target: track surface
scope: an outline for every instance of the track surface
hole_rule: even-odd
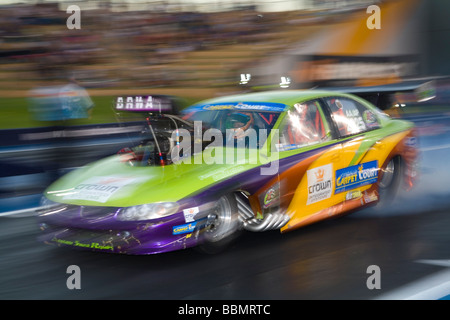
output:
[[[283,299],[287,300],[310,299],[400,299],[413,297],[434,299],[445,298],[450,294],[450,286],[446,286],[446,281],[450,280],[450,255],[448,249],[450,242],[450,197],[448,161],[450,153],[450,133],[447,128],[448,119],[441,118],[420,122],[422,156],[420,170],[420,182],[413,191],[400,193],[398,201],[387,208],[371,208],[336,219],[323,222],[282,235],[275,231],[267,233],[246,233],[229,249],[217,255],[204,255],[193,250],[188,250],[152,256],[127,256],[85,252],[47,246],[35,241],[39,231],[34,217],[0,217],[0,299],[144,299],[148,300],[161,299],[177,300],[182,299]],[[81,271],[81,289],[68,290],[66,283],[69,276],[66,269],[71,265],[78,265]],[[381,289],[368,289],[367,282],[369,277],[368,266],[379,266]],[[418,293],[429,295],[413,296]]]

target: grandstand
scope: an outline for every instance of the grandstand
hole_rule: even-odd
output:
[[[244,67],[255,65],[313,35],[324,27],[324,19],[329,23],[336,20],[333,14],[325,15],[321,12],[299,11],[259,13],[252,8],[224,12],[204,13],[181,12],[177,13],[155,12],[107,12],[103,9],[83,12],[82,28],[78,30],[67,30],[65,22],[68,15],[53,3],[29,6],[7,7],[0,10],[2,45],[0,49],[0,86],[1,96],[19,96],[36,86],[49,85],[70,77],[75,77],[83,85],[96,94],[103,94],[115,91],[149,89],[156,88],[159,92],[194,89],[207,89],[209,94],[217,90],[226,91],[238,90],[239,72]]]

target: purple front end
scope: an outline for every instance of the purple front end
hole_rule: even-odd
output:
[[[122,208],[106,207],[93,207],[69,205],[65,205],[50,212],[41,214],[38,218],[40,227],[43,233],[37,240],[53,245],[71,247],[77,249],[102,252],[129,254],[153,254],[183,249],[198,245],[206,222],[206,218],[201,218],[191,222],[187,222],[182,211],[167,217],[153,220],[137,221],[117,221],[117,214]]]
[[[38,216],[38,222],[43,233],[38,240],[52,245],[71,247],[77,249],[104,252],[130,254],[154,254],[184,249],[202,244],[205,240],[205,235],[208,223],[208,215],[215,211],[217,200],[223,195],[230,194],[241,188],[253,192],[275,177],[268,175],[259,175],[260,167],[256,167],[225,180],[177,202],[179,206],[178,213],[157,219],[138,221],[123,221],[118,219],[118,213],[125,208],[96,206],[85,206],[61,204]],[[189,208],[196,208],[197,213],[191,217],[187,218],[183,211]]]

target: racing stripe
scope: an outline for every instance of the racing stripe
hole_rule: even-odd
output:
[[[407,131],[393,134],[389,136],[385,137],[380,140],[379,136],[372,136],[366,135],[358,148],[348,166],[356,165],[362,162],[371,161],[367,158],[371,156],[373,151],[375,151],[378,158],[381,156],[384,162],[386,158],[393,148],[406,136],[410,133],[410,130]],[[381,146],[383,144],[386,146]],[[369,151],[371,153],[368,155]]]
[[[360,162],[365,162],[373,160],[378,160],[380,167],[385,163],[392,151],[406,136],[410,134],[411,130],[405,131],[393,134],[382,139],[378,142],[375,142],[374,146],[368,149],[363,158],[362,157]]]
[[[360,162],[365,155],[368,151],[369,149],[373,147],[377,140],[376,138],[371,139],[366,137],[365,136],[363,140],[360,144],[358,149],[355,153],[354,156],[350,162],[349,165],[350,166],[360,163]]]

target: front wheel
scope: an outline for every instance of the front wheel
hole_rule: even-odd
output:
[[[199,247],[200,251],[207,253],[216,253],[221,251],[227,247],[238,235],[241,228],[241,223],[239,219],[239,215],[236,200],[232,194],[219,198],[210,214],[208,216],[204,234],[204,242]]]

